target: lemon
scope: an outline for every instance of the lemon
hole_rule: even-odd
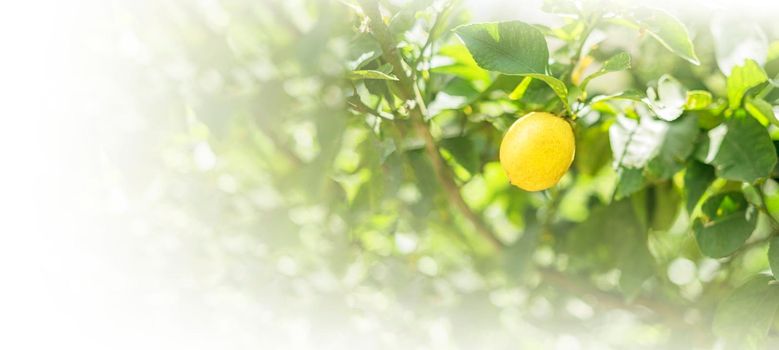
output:
[[[528,191],[540,191],[554,186],[566,172],[569,168],[573,160],[575,151],[575,138],[571,125],[567,120],[549,113],[541,112],[531,112],[514,122],[504,136],[500,148],[500,162],[512,184]]]

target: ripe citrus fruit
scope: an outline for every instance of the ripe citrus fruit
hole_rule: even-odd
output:
[[[540,191],[554,186],[566,172],[573,161],[575,150],[575,140],[572,128],[568,121],[555,115],[543,112],[531,112],[514,122],[504,136],[500,148],[500,163],[507,174],[512,184],[528,191]]]

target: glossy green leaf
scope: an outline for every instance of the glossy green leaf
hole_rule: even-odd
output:
[[[534,27],[521,21],[510,21],[506,22],[469,24],[457,27],[454,31],[461,38],[480,67],[505,74],[519,75],[524,74],[546,74],[546,70],[549,54],[546,41],[542,33]]]
[[[768,176],[776,165],[777,159],[776,151],[767,130],[755,118],[741,117],[732,119],[708,132],[708,140],[696,151],[704,162],[714,166],[719,177],[735,181],[752,182]]]
[[[686,190],[686,198],[687,212],[691,214],[701,198],[710,185],[716,178],[714,167],[703,163],[696,160],[692,160],[687,167],[684,178],[684,186]]]
[[[726,341],[726,349],[763,349],[766,335],[774,320],[779,304],[779,285],[775,284],[770,276],[759,275],[740,286],[719,304],[714,317],[713,328],[714,333]]]
[[[522,98],[533,80],[533,78],[528,76],[529,77],[524,77],[521,81],[508,96],[510,100],[518,100]]]
[[[747,202],[742,193],[738,192],[727,192],[715,195],[706,200],[701,209],[701,216],[694,222],[695,235],[699,248],[704,255],[716,258],[728,256],[742,246],[755,229],[757,222],[757,210]]]
[[[618,200],[628,197],[644,188],[647,183],[646,177],[644,176],[643,169],[639,168],[623,167],[618,170],[617,184],[615,191],[614,198]]]
[[[543,35],[537,28],[520,21],[509,21],[505,22],[472,24],[456,27],[455,31],[465,44],[476,62],[482,68],[508,75],[517,75],[528,76],[543,81],[550,86],[563,103],[566,109],[570,112],[570,108],[568,104],[568,90],[564,83],[558,79],[547,74],[547,67],[549,56],[546,40]]]
[[[728,99],[730,108],[736,108],[741,105],[743,98],[747,91],[767,81],[768,79],[766,74],[762,68],[753,60],[747,60],[743,65],[735,66],[727,80]]]
[[[741,189],[742,193],[749,203],[759,208],[763,207],[763,202],[761,194],[758,191],[757,187],[749,183],[741,183]]]

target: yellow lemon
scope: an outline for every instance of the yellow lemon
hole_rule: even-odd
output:
[[[575,151],[575,137],[570,123],[563,118],[544,112],[532,112],[517,120],[505,134],[500,147],[500,163],[507,174],[512,184],[528,191],[540,191],[554,186],[566,172],[569,168],[573,160]]]

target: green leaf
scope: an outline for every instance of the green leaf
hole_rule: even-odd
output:
[[[779,120],[777,120],[774,113],[773,108],[769,103],[764,100],[760,98],[754,97],[756,98],[747,98],[745,105],[745,109],[750,115],[754,117],[764,125],[770,124],[779,125]]]
[[[399,79],[395,76],[381,71],[375,70],[358,70],[356,71],[352,71],[348,73],[348,78],[352,80],[370,79],[385,80],[391,80],[396,81]]]
[[[706,163],[714,166],[718,176],[729,180],[740,181],[752,183],[758,179],[766,177],[772,172],[777,161],[776,151],[767,130],[755,118],[743,117],[732,119],[708,132],[708,139],[697,152],[699,157]]]
[[[779,280],[779,237],[774,237],[770,240],[768,254],[769,263],[774,279]]]
[[[734,109],[740,106],[743,98],[747,91],[767,81],[768,79],[766,74],[762,68],[753,60],[747,60],[743,65],[734,67],[730,75],[727,80],[727,86],[729,106]]]
[[[580,85],[581,90],[585,90],[589,82],[593,79],[608,73],[613,72],[630,69],[631,63],[631,59],[628,53],[624,52],[620,52],[612,57],[605,61],[600,69],[585,78]]]
[[[638,218],[630,200],[615,201],[607,206],[594,209],[587,220],[574,228],[569,234],[566,249],[576,262],[586,268],[593,268],[604,271],[616,268],[621,270],[619,285],[625,293],[631,295],[637,292],[642,283],[654,273],[654,259],[647,247],[647,230]]]
[[[462,39],[476,62],[482,68],[508,75],[514,75],[529,76],[543,81],[550,86],[557,96],[562,100],[566,110],[570,112],[570,108],[567,101],[568,93],[567,88],[563,82],[547,74],[547,67],[549,56],[547,44],[543,35],[537,28],[520,21],[509,21],[507,22],[483,23],[463,25],[454,29],[455,33]]]
[[[694,149],[694,142],[690,141],[696,139],[699,133],[698,124],[698,119],[694,116],[685,116],[667,124],[667,129],[663,135],[663,139],[655,156],[647,165],[648,174],[655,178],[664,179],[669,178],[682,169],[687,159],[692,153]]]
[[[713,324],[713,333],[727,341],[724,348],[733,349],[763,349],[765,338],[774,320],[779,304],[779,285],[775,284],[769,276],[760,275],[753,278],[737,289],[720,303],[716,311]]]
[[[623,168],[618,169],[618,178],[614,196],[615,199],[619,200],[627,197],[643,189],[646,185],[646,179],[641,168],[621,167]]]
[[[758,190],[754,185],[747,183],[741,183],[741,189],[742,193],[749,203],[759,208],[763,207],[763,202],[762,197]]]
[[[684,180],[684,185],[686,192],[687,212],[691,214],[706,190],[716,178],[714,167],[695,160],[692,160],[689,164],[685,173]]]
[[[483,23],[463,25],[453,29],[463,41],[480,67],[505,74],[521,75],[526,74],[545,74],[549,55],[546,41],[542,33],[531,25],[518,21],[507,21],[509,22]]]
[[[769,48],[767,39],[759,24],[754,21],[749,21],[740,16],[715,16],[711,22],[711,29],[715,51],[715,55],[718,66],[722,73],[726,75],[730,75],[733,68],[744,63],[748,59],[753,60],[762,65],[765,63]]]
[[[726,257],[741,247],[754,230],[757,223],[757,212],[754,207],[750,205],[741,192],[727,192],[712,196],[704,203],[701,209],[702,214],[694,223],[696,240],[701,251],[705,255],[716,258]]]
[[[700,62],[695,53],[693,45],[686,28],[680,21],[668,13],[662,10],[646,7],[639,7],[632,13],[632,19],[640,28],[648,33],[669,50],[677,55],[698,66]]]
[[[551,76],[539,74],[529,74],[525,75],[545,82],[549,86],[550,86],[555,93],[560,99],[563,103],[566,110],[570,112],[570,109],[568,101],[568,91],[566,85],[560,80]]]
[[[522,98],[530,85],[533,79],[530,77],[524,77],[521,81],[508,96],[510,100],[518,100]]]
[[[707,91],[701,90],[692,90],[686,92],[686,101],[685,99],[684,109],[689,110],[701,110],[706,108],[712,103],[713,99],[711,93]]]

